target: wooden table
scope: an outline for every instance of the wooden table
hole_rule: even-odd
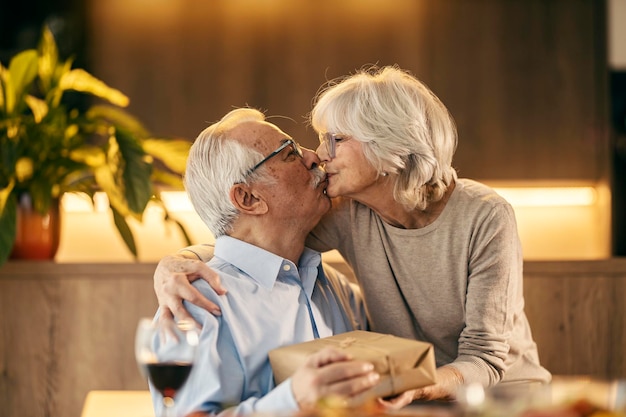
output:
[[[150,393],[148,390],[142,391],[115,391],[93,390],[88,393],[82,411],[81,417],[155,417]]]

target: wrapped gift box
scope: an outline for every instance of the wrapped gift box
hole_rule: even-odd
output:
[[[436,367],[433,346],[429,343],[379,333],[363,331],[353,331],[345,333],[302,343],[277,348],[269,352],[269,358],[273,370],[275,382],[279,384],[292,375],[298,367],[304,363],[309,355],[329,346],[344,350],[350,354],[353,358],[370,362],[374,365],[375,369],[380,375],[380,381],[375,387],[351,399],[350,405],[358,405],[377,397],[387,397],[399,394],[411,389],[419,388],[434,384],[436,380]]]

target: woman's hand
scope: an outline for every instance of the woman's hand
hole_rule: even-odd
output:
[[[379,398],[378,401],[379,405],[384,409],[389,410],[398,410],[410,404],[414,399],[417,390],[410,390],[396,396],[392,398],[386,399]]]
[[[433,385],[413,390],[407,391],[397,396],[387,400],[379,399],[379,403],[386,409],[395,410],[399,409],[417,400],[422,401],[451,401],[455,399],[458,387],[463,384],[463,377],[456,369],[450,366],[445,366],[437,369],[437,383]]]
[[[176,320],[189,320],[196,322],[182,304],[184,300],[203,308],[215,315],[222,315],[219,307],[204,297],[191,283],[200,278],[207,281],[217,294],[222,295],[226,293],[226,289],[222,287],[218,274],[201,261],[196,259],[190,259],[181,254],[167,256],[159,261],[154,274],[154,288],[161,312],[159,320],[172,320],[175,316]]]
[[[374,366],[370,363],[358,360],[353,360],[343,351],[331,347],[327,347],[311,355],[303,365],[296,370],[292,377],[292,391],[300,409],[307,409],[315,407],[321,400],[335,397],[348,399],[374,386],[379,380],[379,375],[374,370]]]

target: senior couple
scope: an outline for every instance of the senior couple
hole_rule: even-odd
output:
[[[437,365],[437,384],[378,401],[382,408],[398,409],[416,400],[453,400],[460,385],[477,382],[487,387],[497,384],[548,383],[551,374],[541,366],[523,306],[522,255],[513,208],[486,185],[458,177],[451,163],[457,142],[455,123],[444,105],[422,82],[396,66],[366,69],[332,83],[318,95],[309,121],[321,139],[316,152],[301,148],[296,141],[252,109],[235,109],[200,134],[190,150],[184,184],[196,211],[215,236],[215,247],[196,245],[161,260],[154,275],[161,319],[191,318],[201,325],[199,357],[185,386],[176,397],[179,415],[216,415],[221,413],[292,412],[310,407],[329,395],[350,397],[374,386],[379,377],[368,363],[351,359],[340,351],[328,349],[315,354],[286,381],[275,387],[267,354],[273,348],[362,328],[433,343]],[[355,272],[359,288],[321,262],[320,252],[337,248]]]

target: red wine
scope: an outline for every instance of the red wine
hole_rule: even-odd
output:
[[[186,381],[190,373],[192,367],[191,363],[166,362],[168,363],[158,363],[148,364],[147,366],[150,379],[156,389],[165,397],[173,397]]]

